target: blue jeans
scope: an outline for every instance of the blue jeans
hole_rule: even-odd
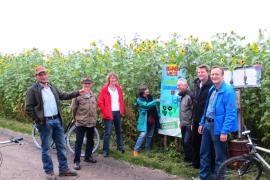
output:
[[[139,151],[146,136],[146,138],[145,149],[148,150],[150,150],[151,146],[151,140],[154,132],[155,126],[155,124],[152,125],[148,127],[147,126],[147,131],[145,132],[140,132],[139,136],[136,142],[134,149],[134,151]]]
[[[46,124],[37,124],[37,127],[39,131],[40,135],[41,143],[41,157],[42,155],[43,168],[46,173],[53,172],[53,163],[51,158],[50,147],[50,143],[52,138],[55,143],[57,152],[57,156],[59,164],[59,171],[64,171],[68,169],[68,165],[66,155],[66,143],[65,139],[64,130],[60,122],[59,118],[52,120],[46,119]]]
[[[104,128],[105,128],[103,144],[103,153],[109,154],[110,139],[112,127],[112,123],[114,123],[115,129],[116,138],[117,148],[119,150],[124,150],[123,142],[122,140],[121,123],[121,116],[120,111],[113,111],[113,122],[112,120],[108,120],[104,119]]]
[[[227,142],[221,142],[220,139],[220,135],[215,135],[214,132],[214,123],[212,122],[206,122],[204,125],[203,129],[201,145],[200,152],[200,170],[199,175],[200,179],[204,180],[208,180],[210,179],[211,169],[211,158],[212,146],[214,146],[215,154],[215,168],[214,170],[215,180],[217,180],[217,172],[219,167],[221,163],[225,161],[227,156]]]
[[[89,159],[92,155],[92,152],[94,144],[94,139],[93,141],[94,133],[94,127],[89,127],[77,126],[76,129],[76,135],[75,150],[74,163],[80,163],[81,150],[85,134],[86,132],[86,144],[85,155],[85,159]]]
[[[185,125],[181,127],[182,140],[182,144],[184,152],[184,160],[188,162],[191,162],[192,161],[192,157],[191,152],[192,151],[191,144],[191,126],[189,125]]]

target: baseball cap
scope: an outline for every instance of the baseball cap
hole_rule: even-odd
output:
[[[82,84],[91,84],[92,82],[92,81],[89,77],[85,77],[84,79],[83,77]]]
[[[46,68],[42,66],[37,66],[35,69],[35,73],[36,75],[42,72],[47,72]]]

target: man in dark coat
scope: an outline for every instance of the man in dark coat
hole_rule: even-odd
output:
[[[62,118],[60,104],[60,100],[71,99],[81,95],[88,93],[83,89],[69,93],[66,93],[59,90],[53,85],[48,81],[48,73],[44,66],[38,66],[35,70],[35,77],[37,82],[32,85],[28,90],[26,95],[26,99],[25,108],[26,112],[32,119],[36,124],[39,131],[41,142],[41,151],[43,166],[43,168],[46,174],[46,179],[52,180],[56,179],[54,172],[50,149],[50,142],[52,138],[55,143],[57,152],[57,156],[59,163],[59,176],[77,176],[77,172],[73,170],[69,169],[66,154],[66,145],[64,131],[62,124]]]
[[[198,78],[194,81],[193,98],[193,113],[192,134],[192,163],[193,167],[198,169],[200,165],[200,154],[201,136],[198,132],[199,123],[203,114],[209,88],[212,86],[212,82],[209,76],[209,66],[205,64],[203,64],[197,67],[197,76]]]

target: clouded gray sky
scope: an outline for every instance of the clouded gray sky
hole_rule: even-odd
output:
[[[251,41],[256,40],[259,29],[268,29],[270,32],[270,13],[269,9],[270,5],[267,0],[7,0],[9,1],[0,0],[0,52],[4,53],[9,52],[20,52],[24,49],[38,48],[42,50],[49,51],[53,48],[58,48],[63,51],[74,50],[79,50],[88,47],[91,41],[101,40],[108,44],[112,44],[115,40],[117,36],[124,37],[128,40],[132,39],[137,32],[142,38],[152,39],[159,36],[163,39],[167,39],[171,33],[176,32],[184,36],[194,35],[203,40],[210,40],[212,36],[219,32],[228,32],[232,30],[239,34],[244,36]]]

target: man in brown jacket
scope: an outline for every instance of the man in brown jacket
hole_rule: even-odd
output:
[[[27,114],[32,118],[33,122],[35,122],[40,134],[41,144],[41,151],[43,166],[47,179],[56,179],[56,176],[54,174],[53,163],[51,158],[50,149],[50,142],[52,138],[55,143],[57,152],[57,156],[59,163],[59,176],[75,176],[77,175],[76,171],[69,169],[66,154],[66,144],[64,134],[64,130],[62,124],[62,120],[60,104],[60,100],[72,99],[73,98],[86,93],[84,89],[70,93],[65,93],[60,91],[53,85],[48,81],[48,74],[46,69],[42,66],[38,66],[35,70],[35,77],[37,82],[33,84],[31,88],[27,92],[26,96],[25,109]]]
[[[80,160],[81,150],[85,133],[87,138],[86,142],[85,157],[84,161],[87,162],[92,163],[96,163],[96,160],[92,158],[92,153],[94,142],[93,138],[94,136],[94,129],[96,125],[97,119],[97,107],[96,96],[91,90],[91,88],[93,84],[91,80],[87,77],[83,79],[82,83],[83,87],[88,93],[82,96],[73,99],[71,109],[72,107],[72,114],[74,119],[76,123],[76,135],[75,150],[74,165],[74,169],[78,170],[81,168],[80,165]]]

